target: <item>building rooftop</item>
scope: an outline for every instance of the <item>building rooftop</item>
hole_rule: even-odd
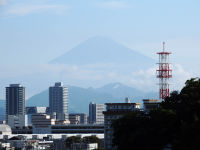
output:
[[[10,84],[10,87],[22,87],[22,85],[20,84]]]
[[[158,100],[156,99],[143,99],[143,102],[158,102]]]
[[[12,132],[11,127],[5,124],[0,124],[0,131],[1,133],[8,132]]]
[[[63,86],[63,83],[61,82],[56,82],[55,85],[56,87]]]
[[[46,113],[47,107],[38,107],[35,106],[31,107],[26,107],[26,114],[31,114],[42,113]]]
[[[105,103],[105,105],[140,105],[140,103]]]

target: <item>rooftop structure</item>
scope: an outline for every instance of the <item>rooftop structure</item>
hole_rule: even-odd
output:
[[[26,114],[36,114],[40,113],[41,114],[45,114],[47,109],[47,107],[38,107],[35,106],[31,107],[26,107]]]
[[[35,114],[46,114],[47,112],[47,107],[38,107],[35,106],[31,107],[26,107],[26,113],[28,117],[28,125],[30,125],[31,127],[32,123],[32,115]]]
[[[12,133],[11,127],[5,124],[0,124],[0,134],[7,135],[13,134]]]

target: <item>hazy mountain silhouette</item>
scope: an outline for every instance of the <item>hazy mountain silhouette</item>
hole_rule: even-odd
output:
[[[90,102],[100,103],[100,104],[112,102],[114,103],[117,102],[124,102],[125,97],[129,97],[131,100],[131,102],[138,102],[142,103],[142,99],[145,98],[149,98],[149,94],[152,98],[156,98],[158,94],[153,92],[149,93],[145,93],[141,91],[134,89],[136,88],[129,87],[120,83],[112,83],[99,88],[88,88],[88,89],[72,86],[68,86],[69,94],[69,112],[81,112],[88,113],[89,105]],[[27,106],[48,106],[49,102],[48,89],[44,91],[35,95],[27,100],[26,103]]]
[[[128,48],[108,38],[102,37],[93,37],[73,48],[61,56],[51,61],[50,63],[65,64],[85,65],[88,64],[109,63],[111,63],[123,65],[129,64],[133,65],[138,68],[142,67],[142,70],[144,66],[149,66],[149,64],[154,64],[154,60],[146,56],[141,54],[138,52]],[[135,69],[137,68],[132,68]]]
[[[6,101],[4,100],[0,100],[0,120],[5,120],[6,104],[5,105]]]
[[[93,102],[98,103],[103,103],[106,101],[108,102],[114,100],[114,99],[116,100],[116,98],[115,98],[108,94],[100,93],[96,92],[95,90],[87,89],[82,88],[73,86],[68,86],[69,96],[69,111],[72,112],[84,112],[88,113],[88,111],[89,103],[93,101]],[[33,96],[26,101],[26,106],[48,106],[49,104],[49,94],[48,90],[46,90],[42,92]],[[119,102],[119,99],[117,99],[118,100]]]
[[[117,97],[122,99],[126,97],[133,98],[137,98],[135,97],[141,96],[145,93],[132,87],[127,86],[120,83],[111,83],[109,84],[108,84],[100,88],[96,89],[98,92],[111,94],[113,97]]]

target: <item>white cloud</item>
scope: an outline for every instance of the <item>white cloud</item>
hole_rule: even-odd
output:
[[[130,6],[124,2],[122,1],[108,1],[99,3],[98,2],[98,6],[105,9],[110,9],[115,10],[127,8],[130,8]]]
[[[175,90],[181,90],[185,84],[186,80],[191,79],[189,78],[193,78],[192,77],[191,73],[188,72],[184,70],[182,66],[180,64],[176,64],[173,66],[172,79],[171,81],[172,85],[172,89]]]
[[[132,73],[131,77],[130,78],[130,84],[135,87],[136,87],[141,90],[146,92],[153,91],[157,90],[158,89],[157,84],[158,80],[157,82],[156,75],[156,70],[157,68],[155,67],[153,67],[145,70],[141,70],[133,72]]]
[[[38,13],[47,12],[59,14],[65,14],[69,8],[68,6],[64,5],[53,5],[42,4],[38,5],[18,5],[10,6],[6,12],[5,13],[5,14],[12,15],[23,16],[28,15],[34,13]]]
[[[140,70],[132,73],[130,80],[130,84],[135,87],[139,88],[140,90],[147,91],[154,91],[158,89],[159,88],[157,84],[159,81],[156,77],[156,71],[157,67],[153,67],[146,70]],[[172,67],[172,77],[173,78],[169,79],[170,87],[170,91],[179,90],[181,90],[182,89],[184,85],[186,80],[190,79],[192,77],[191,73],[183,69],[183,67],[179,64],[174,64]]]
[[[88,86],[96,87],[102,86],[108,83],[115,82],[120,82],[127,85],[131,86],[146,92],[154,91],[158,91],[158,80],[156,77],[156,72],[157,66],[148,69],[138,70],[131,73],[131,71],[119,71],[122,69],[110,64],[106,65],[102,64],[84,66],[71,65],[57,64],[39,64],[37,65],[20,65],[0,66],[0,72],[1,70],[0,78],[1,82],[0,89],[2,89],[12,83],[20,83],[26,86],[28,90],[27,96],[29,96],[42,91],[47,88],[53,83],[57,81],[62,81],[67,84],[74,85],[82,87],[90,87]],[[170,91],[179,90],[183,87],[186,80],[191,78],[191,74],[183,69],[182,65],[176,64],[173,67],[173,74],[172,72],[173,77],[170,81],[171,85],[170,86]],[[3,97],[4,93],[2,90],[0,90],[0,97]]]

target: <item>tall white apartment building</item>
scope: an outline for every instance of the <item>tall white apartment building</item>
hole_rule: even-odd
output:
[[[92,124],[103,124],[104,122],[104,116],[103,112],[104,110],[104,104],[96,104],[92,102],[89,104],[89,123]]]
[[[64,86],[63,85],[61,82],[57,82],[56,81],[55,86],[49,87],[49,107],[51,115],[56,114],[56,120],[68,120],[68,88]]]

